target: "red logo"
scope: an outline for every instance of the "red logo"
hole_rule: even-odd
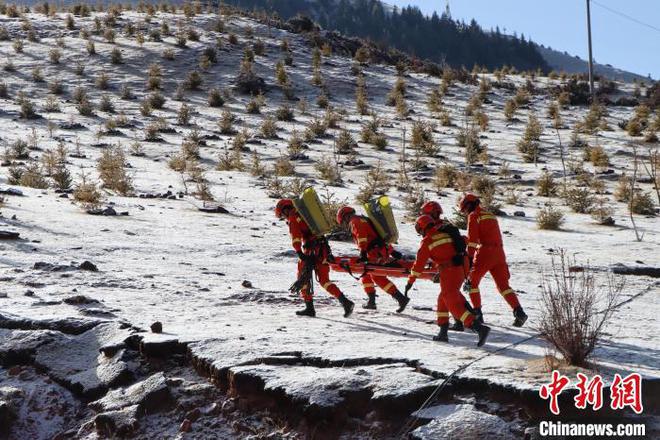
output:
[[[611,407],[613,410],[622,409],[627,406],[629,407],[638,414],[642,413],[643,409],[641,387],[641,376],[637,373],[633,373],[622,379],[619,374],[615,374],[614,380],[611,387]]]
[[[566,386],[571,382],[567,377],[561,375],[558,371],[554,370],[552,373],[552,382],[547,385],[543,385],[539,391],[540,397],[546,400],[550,398],[550,409],[553,414],[559,415],[560,413],[558,402],[558,397]]]
[[[574,398],[575,402],[575,407],[579,409],[585,409],[589,403],[594,411],[599,410],[602,406],[602,395],[603,383],[602,378],[598,375],[594,376],[590,381],[587,376],[581,373],[577,373],[578,382],[577,387],[579,391],[578,395]]]

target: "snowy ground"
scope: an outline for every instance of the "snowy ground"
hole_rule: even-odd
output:
[[[514,286],[530,318],[524,329],[511,328],[511,312],[488,277],[482,284],[485,318],[494,329],[485,347],[477,350],[473,333],[452,334],[450,344],[433,343],[437,285],[420,281],[413,292],[411,306],[401,315],[394,313],[394,302],[380,294],[378,312],[357,311],[345,320],[338,305],[317,287],[318,319],[299,319],[293,314],[301,302],[286,291],[295,276],[295,263],[285,225],[276,221],[263,181],[245,172],[223,172],[213,169],[223,148],[232,138],[218,133],[216,123],[223,109],[206,107],[206,92],[188,93],[187,100],[196,109],[195,126],[204,134],[217,134],[221,140],[209,140],[200,153],[214,195],[231,213],[227,215],[198,212],[201,202],[189,196],[179,200],[131,198],[108,194],[108,201],[129,216],[107,217],[91,216],[52,190],[22,189],[24,197],[7,196],[0,220],[1,229],[20,232],[22,240],[0,243],[0,314],[33,318],[87,317],[126,321],[145,330],[155,321],[163,322],[165,335],[185,343],[197,363],[234,379],[230,386],[240,387],[239,377],[258,377],[263,386],[319,408],[345,398],[333,391],[340,377],[370,391],[369,404],[375,409],[391,395],[427,393],[445,377],[467,364],[456,376],[510,389],[534,391],[550,377],[541,364],[549,349],[533,329],[539,318],[540,277],[559,247],[576,254],[579,260],[604,269],[616,263],[660,267],[660,230],[657,217],[635,217],[645,240],[636,243],[624,203],[614,202],[616,227],[596,226],[588,215],[569,213],[562,231],[538,231],[534,218],[547,199],[536,196],[533,182],[546,168],[558,176],[561,169],[554,131],[545,115],[547,95],[534,96],[532,103],[545,129],[543,162],[537,166],[523,163],[514,145],[524,128],[526,110],[519,110],[519,123],[506,125],[501,110],[507,94],[495,88],[484,108],[490,116],[490,130],[484,133],[491,161],[482,171],[494,174],[504,161],[523,183],[495,176],[502,188],[516,187],[522,196],[517,206],[503,204],[503,212],[525,211],[526,217],[500,217]],[[89,59],[77,31],[65,31],[63,15],[46,20],[43,15],[27,14],[42,38],[39,43],[26,42],[23,54],[15,54],[9,41],[0,42],[0,55],[12,59],[17,71],[4,73],[12,97],[22,89],[37,103],[37,112],[47,93],[46,84],[31,82],[30,69],[40,64],[47,80],[59,76],[69,89],[60,102],[62,113],[43,114],[45,118],[31,121],[20,120],[14,99],[0,99],[1,136],[6,145],[36,129],[40,151],[31,151],[33,158],[62,139],[71,152],[77,139],[86,158],[69,158],[69,169],[95,172],[95,163],[105,144],[129,146],[156,116],[165,118],[177,130],[160,143],[143,142],[145,157],[128,157],[137,194],[184,190],[180,176],[166,166],[168,158],[179,150],[182,138],[192,128],[176,126],[177,102],[171,99],[178,81],[197,64],[198,54],[219,36],[225,41],[217,64],[204,74],[204,87],[230,88],[246,43],[246,19],[226,18],[227,27],[239,34],[239,46],[228,46],[226,33],[208,31],[211,15],[194,17],[202,42],[189,42],[188,49],[177,49],[171,36],[160,42],[147,41],[142,48],[118,31],[117,42],[126,63],[112,66],[107,58],[112,46],[93,34],[98,55]],[[647,277],[627,277],[622,299],[635,298],[616,312],[593,363],[609,382],[614,373],[638,372],[651,381],[660,379],[658,334],[658,281]],[[295,61],[288,71],[297,95],[308,99],[311,115],[297,115],[294,123],[279,123],[281,139],[249,143],[267,166],[286,151],[286,140],[295,128],[301,133],[311,116],[325,114],[314,105],[318,90],[311,85],[310,53],[301,36],[289,34]],[[371,107],[392,124],[385,129],[390,147],[382,153],[360,142],[357,156],[371,166],[381,158],[386,169],[397,171],[401,130],[412,126],[412,119],[401,121],[383,102],[395,79],[394,68],[374,65],[365,69]],[[95,138],[95,132],[108,114],[98,111],[95,117],[80,117],[68,95],[79,84],[86,85],[95,103],[101,94],[93,85],[96,74],[107,71],[113,88],[106,92],[134,125],[119,136]],[[350,59],[333,55],[322,68],[334,105],[350,112],[341,125],[359,138],[360,122],[370,119],[354,113],[354,77],[349,74]],[[166,107],[145,118],[138,113],[139,101],[120,101],[119,84],[130,84],[137,97],[143,97],[148,63],[157,61],[162,64]],[[632,170],[627,136],[615,123],[630,116],[631,109],[612,107],[607,120],[614,130],[584,140],[600,143],[609,153],[615,175]],[[272,85],[282,31],[251,22],[256,35],[266,42],[266,56],[256,56],[256,70]],[[283,101],[281,92],[273,86],[261,115],[245,114],[246,96],[236,95],[226,104],[243,121],[237,125],[252,130]],[[407,78],[413,118],[429,119],[424,98],[439,79],[411,73]],[[438,127],[434,135],[442,158],[425,158],[431,167],[443,163],[462,164],[463,156],[453,140],[458,127]],[[312,161],[332,154],[332,137],[308,144],[310,161],[296,162],[297,174],[322,189]],[[366,172],[347,166],[342,170],[346,186],[328,188],[337,198],[352,203]],[[461,123],[460,113],[476,87],[456,83],[445,103],[457,125]],[[411,255],[419,241],[409,220],[400,222],[400,250]],[[91,260],[99,272],[35,269],[36,262],[65,265]],[[359,302],[364,300],[360,285],[345,274],[332,276],[348,297]],[[459,193],[450,189],[438,196],[426,182],[427,198],[438,199],[449,213]],[[61,33],[66,45],[61,65],[49,65],[48,53]],[[79,293],[101,302],[93,306],[69,305],[61,300]],[[587,109],[574,107],[561,113],[567,128],[585,115]],[[73,131],[56,128],[51,139],[46,122],[58,125],[73,120],[86,128]],[[149,26],[156,27],[165,19],[173,29],[181,16],[157,13]],[[398,219],[404,218],[402,193],[391,190]],[[0,24],[19,34],[19,20],[0,16]],[[354,253],[350,243],[332,243],[335,255]],[[72,71],[74,58],[86,62],[85,76],[79,78]],[[165,46],[176,49],[176,61],[161,60],[160,54]],[[145,16],[126,12],[118,22],[137,21]],[[6,173],[0,173],[0,189],[8,188]],[[92,19],[77,19],[77,26],[92,26]],[[562,129],[562,140],[569,141],[570,129]],[[542,87],[549,80],[541,77],[535,84]],[[611,193],[616,181],[604,182]],[[429,173],[417,175],[422,183]],[[400,289],[406,281],[395,280]]]

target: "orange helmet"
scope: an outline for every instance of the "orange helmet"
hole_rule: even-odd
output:
[[[416,221],[415,226],[416,232],[420,235],[424,235],[429,227],[434,225],[436,221],[429,215],[421,215]]]
[[[346,206],[342,207],[338,210],[336,220],[337,218],[337,223],[342,224],[346,218],[350,215],[354,215],[356,211],[355,210],[355,209],[349,206]]]
[[[277,218],[282,218],[284,214],[284,210],[294,208],[293,201],[290,199],[280,199],[276,205],[275,210],[275,214]]]
[[[423,204],[421,208],[421,213],[425,215],[429,215],[435,219],[438,219],[443,212],[441,205],[437,202],[433,201],[430,201]]]
[[[480,199],[475,195],[471,193],[466,193],[461,199],[459,203],[459,208],[461,212],[465,212],[467,210],[468,206],[472,204],[472,205],[477,206],[479,203]]]

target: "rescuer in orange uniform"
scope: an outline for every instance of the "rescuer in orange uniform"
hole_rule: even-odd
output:
[[[459,318],[466,327],[470,328],[478,334],[478,346],[482,346],[485,342],[491,329],[477,320],[475,316],[465,306],[465,299],[459,291],[465,277],[465,267],[467,263],[465,256],[465,244],[457,228],[449,224],[439,225],[429,215],[422,215],[417,220],[415,226],[417,233],[423,237],[406,286],[406,294],[411,288],[430,258],[439,270],[440,288],[437,304],[437,322],[440,328],[439,334],[432,339],[437,341],[448,342],[449,317],[448,308],[452,315]]]
[[[436,222],[436,226],[441,226],[445,224],[441,216],[443,214],[443,210],[440,204],[434,201],[428,201],[423,204],[421,208],[421,215],[428,215]],[[464,331],[464,326],[459,317],[455,317],[455,321],[453,326],[449,327],[449,330],[456,331]],[[437,310],[440,312],[445,313],[449,310],[446,305],[442,303],[442,307]],[[468,311],[475,313],[469,302],[466,300],[465,304]],[[467,278],[467,268],[465,271],[464,278]]]
[[[479,198],[473,194],[468,193],[459,201],[459,208],[461,212],[467,215],[468,230],[467,235],[468,256],[472,261],[472,266],[468,278],[468,283],[465,287],[469,290],[470,299],[479,319],[483,322],[483,316],[481,310],[481,298],[479,285],[485,274],[489,272],[493,278],[499,292],[511,307],[515,319],[513,325],[517,327],[522,327],[528,318],[520,304],[517,296],[509,284],[510,275],[503,246],[502,238],[497,219],[493,214],[481,208]]]
[[[348,226],[354,241],[360,251],[360,261],[365,263],[382,264],[389,262],[391,257],[400,258],[401,254],[394,250],[391,245],[384,242],[379,236],[371,222],[367,217],[356,215],[355,209],[345,205],[337,211],[337,222],[341,225]],[[397,312],[402,313],[411,299],[401,294],[397,288],[387,277],[372,275],[365,273],[361,279],[363,288],[368,297],[368,301],[362,308],[369,309],[376,309],[376,300],[375,285],[377,285],[396,300],[399,306]]]
[[[293,247],[298,256],[297,276],[299,278],[307,262],[312,262],[318,281],[327,292],[339,300],[344,309],[344,317],[350,316],[355,304],[347,298],[329,278],[330,267],[328,261],[333,258],[326,240],[313,234],[303,219],[298,213],[290,199],[282,199],[276,204],[275,213],[278,218],[286,220],[288,225]],[[309,284],[303,286],[301,293],[305,303],[305,309],[296,312],[297,315],[315,317],[316,315],[313,303],[313,293]]]

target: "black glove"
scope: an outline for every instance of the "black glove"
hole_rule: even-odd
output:
[[[333,263],[335,262],[335,258],[333,254],[329,253],[326,258],[326,259],[329,263]]]
[[[409,283],[406,284],[404,292],[407,297],[409,292],[412,289],[413,285],[413,284],[409,282]]]
[[[455,266],[463,266],[464,262],[464,255],[460,254],[462,255],[456,255],[453,257],[452,258],[452,264]]]
[[[301,251],[297,251],[297,255],[300,260],[303,261],[307,260],[308,256],[306,255]]]
[[[362,251],[360,254],[359,261],[365,263],[369,262],[368,261],[367,253],[366,251]]]
[[[400,252],[396,250],[392,250],[391,255],[394,259],[401,259],[403,256]]]

